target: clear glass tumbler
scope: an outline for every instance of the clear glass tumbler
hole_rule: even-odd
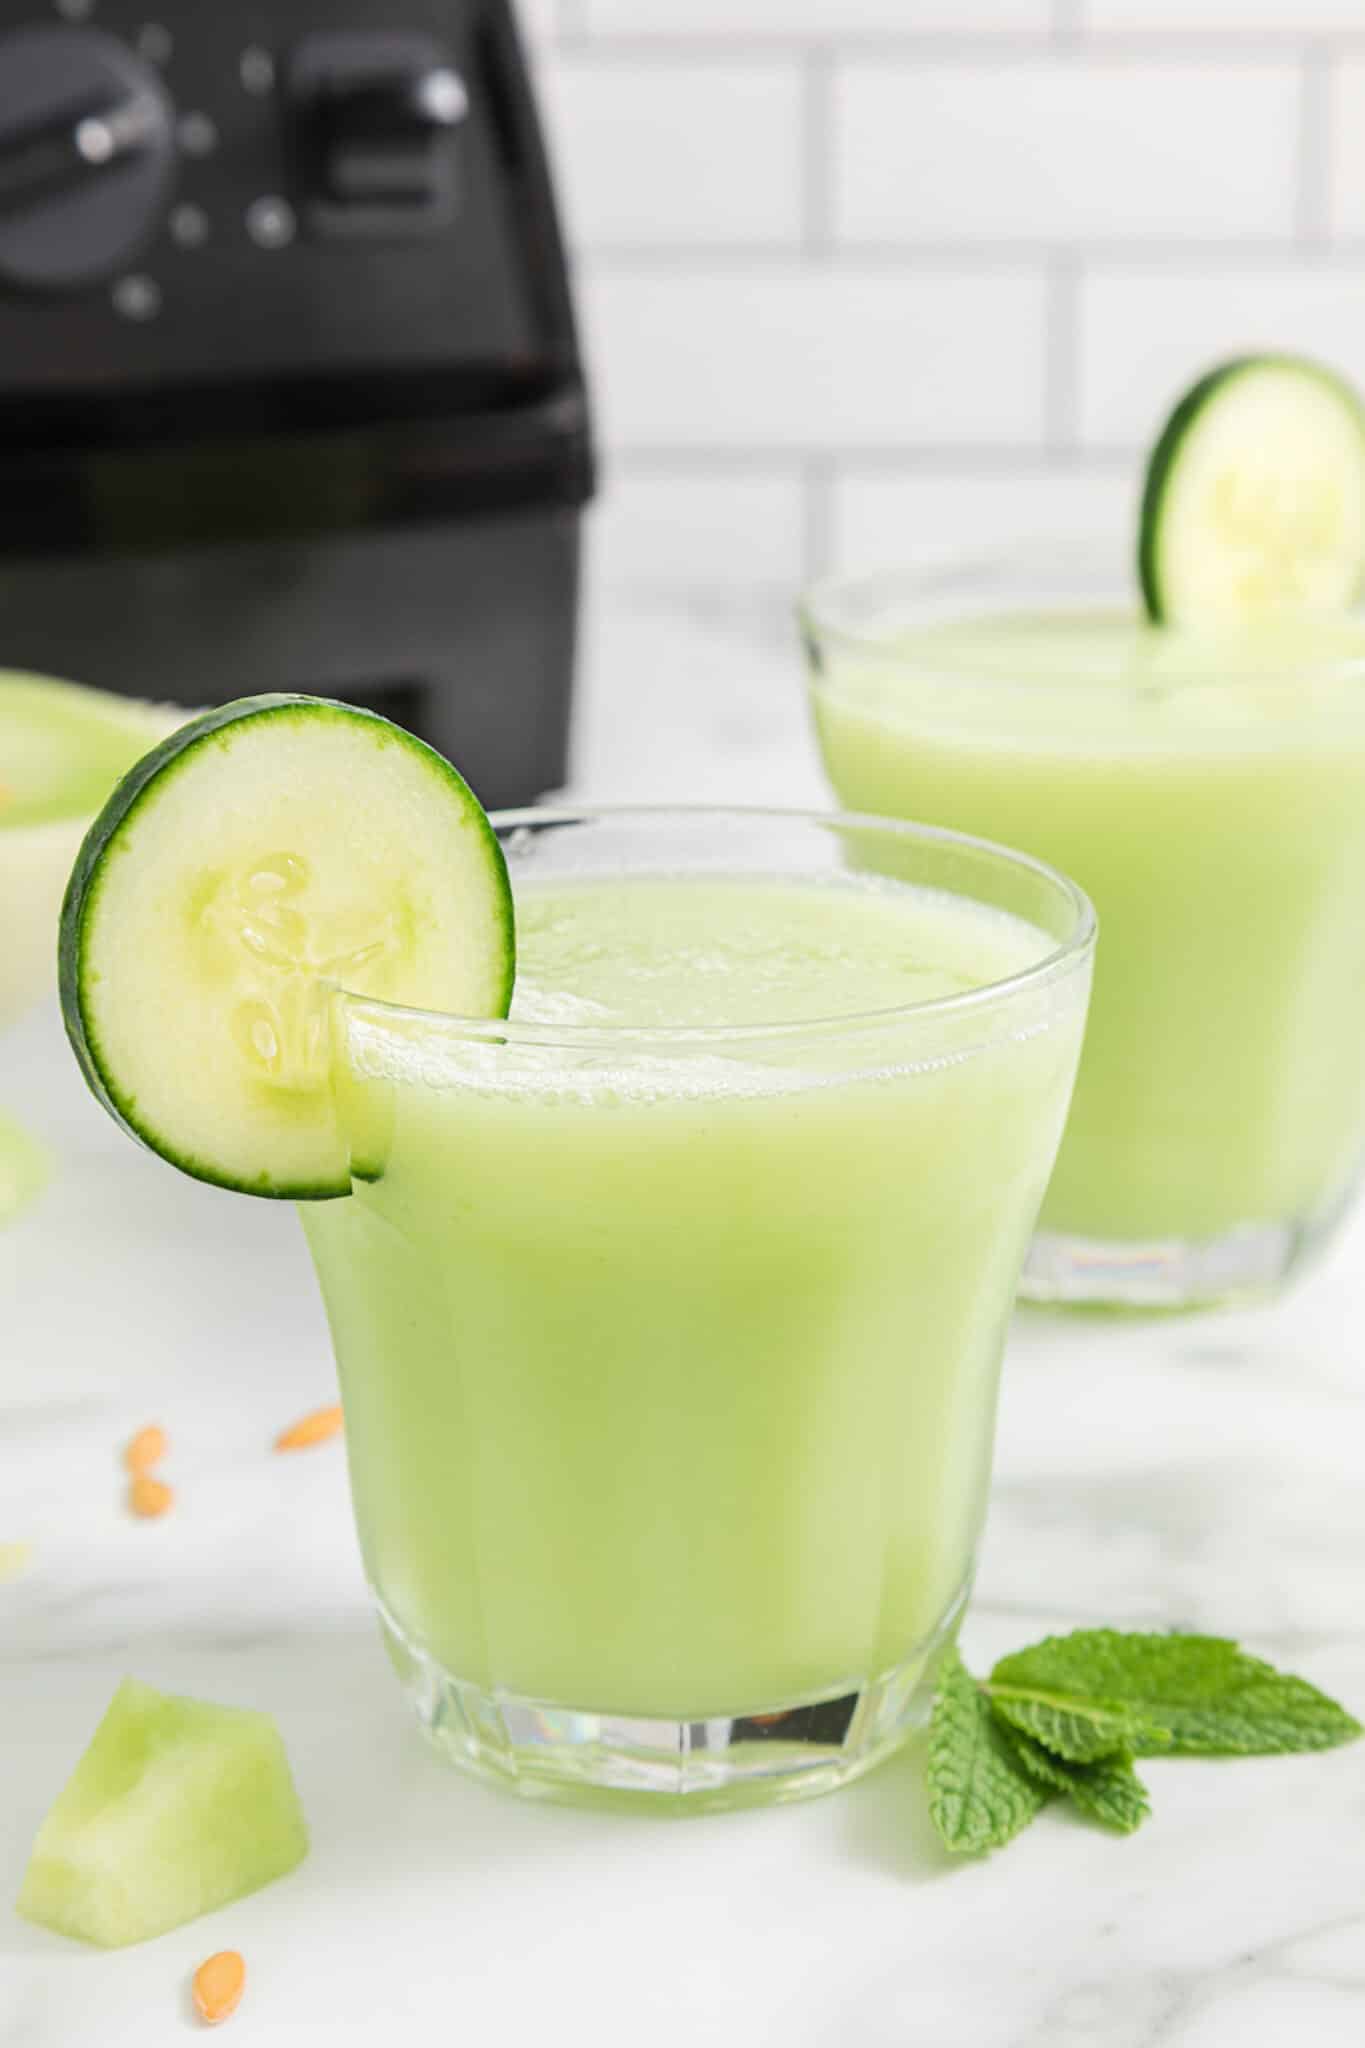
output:
[[[869,1012],[851,968],[843,1014],[776,1026],[725,1020],[755,1014],[754,988],[717,987],[713,1024],[557,1022],[554,993],[495,1025],[334,995],[338,1098],[354,1166],[352,1196],[302,1211],[336,1343],[358,1532],[385,1639],[411,1702],[436,1746],[460,1766],[527,1791],[572,1796],[642,1794],[695,1806],[774,1800],[835,1787],[885,1756],[925,1712],[933,1658],[955,1630],[970,1584],[988,1483],[1000,1358],[1020,1266],[1056,1151],[1081,1043],[1093,940],[1092,910],[1075,885],[1030,859],[963,838],[876,821],[755,811],[529,812],[495,819],[523,917],[538,892],[698,880],[934,895],[941,912],[1024,940],[1008,977],[952,995]]]
[[[816,589],[802,607],[816,727],[828,774],[842,803],[990,835],[1074,874],[1095,902],[1102,930],[1090,1020],[1072,1114],[1023,1279],[1024,1293],[1040,1300],[1172,1309],[1272,1292],[1340,1212],[1356,1180],[1365,1132],[1365,620],[1290,622],[1236,638],[1198,638],[1144,626],[1136,615],[1129,567],[1117,550],[1041,546]]]

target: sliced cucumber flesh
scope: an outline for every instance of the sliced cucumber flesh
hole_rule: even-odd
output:
[[[1365,579],[1365,418],[1358,397],[1345,382],[1318,365],[1295,357],[1244,358],[1212,370],[1185,395],[1169,418],[1148,465],[1141,512],[1139,570],[1146,607],[1154,621],[1191,626],[1246,624],[1266,615],[1339,611],[1354,603]]]
[[[196,1177],[248,1192],[289,1199],[348,1193],[351,1175],[333,1104],[328,1005],[331,984],[385,1000],[479,1017],[505,1015],[515,966],[511,900],[502,853],[480,805],[454,770],[429,748],[377,716],[315,698],[260,698],[212,713],[177,732],[123,783],[87,838],[67,892],[60,949],[67,1028],[90,1083],[107,1108],[142,1141]]]

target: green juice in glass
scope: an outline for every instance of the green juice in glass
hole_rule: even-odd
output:
[[[814,1764],[818,1788],[876,1760],[920,1711],[926,1663],[954,1626],[971,1578],[990,1465],[998,1368],[1013,1289],[1065,1116],[1083,1026],[1088,940],[1058,967],[1059,936],[996,904],[855,872],[885,867],[874,831],[841,847],[830,875],[624,871],[537,878],[509,840],[518,919],[518,979],[511,1026],[481,1028],[344,997],[342,1105],[358,1174],[351,1198],[302,1211],[335,1338],[360,1539],[392,1650],[428,1726],[459,1761],[512,1776],[731,1794],[742,1717],[768,1717],[749,1724],[757,1780]],[[723,1717],[729,1734],[705,1784],[687,1775],[688,1733]],[[823,1700],[853,1725],[813,1724],[792,1710]]]
[[[1020,847],[1074,875],[1094,900],[1102,927],[1090,1020],[1077,1093],[1024,1285],[1040,1296],[1175,1305],[1273,1286],[1340,1207],[1354,1179],[1365,1133],[1365,625],[1350,619],[1300,622],[1204,639],[1148,627],[1118,610],[989,608],[955,618],[945,597],[917,622],[906,590],[868,584],[816,596],[806,615],[816,725],[829,776],[843,803],[981,833]]]

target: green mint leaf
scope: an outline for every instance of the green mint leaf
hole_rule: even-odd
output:
[[[1115,1754],[1089,1763],[1067,1762],[1054,1755],[1029,1735],[1010,1729],[1019,1762],[1040,1783],[1067,1794],[1080,1811],[1120,1833],[1132,1833],[1151,1812],[1146,1787],[1137,1776],[1130,1757]]]
[[[953,1649],[942,1660],[930,1726],[928,1777],[930,1813],[945,1847],[956,1853],[970,1854],[1005,1845],[1027,1826],[1050,1797],[1047,1789],[1021,1767],[1009,1732],[996,1720],[988,1701]]]
[[[1131,1758],[1112,1757],[1088,1766],[1075,1767],[1077,1774],[1069,1789],[1073,1801],[1082,1812],[1117,1832],[1127,1834],[1134,1832],[1150,1814],[1150,1805],[1147,1789],[1135,1771]]]
[[[1169,1731],[1120,1702],[1079,1700],[992,1682],[985,1687],[998,1717],[1066,1761],[1084,1764],[1117,1754],[1133,1755],[1142,1744],[1146,1753],[1171,1745]]]
[[[1050,1702],[1075,1710],[1120,1706],[1171,1735],[1167,1744],[1140,1732],[1130,1744],[1136,1754],[1267,1754],[1323,1749],[1354,1739],[1362,1730],[1352,1716],[1310,1684],[1246,1654],[1231,1640],[1208,1636],[1088,1630],[1050,1639],[999,1661],[989,1683],[1022,1694],[1046,1695]]]

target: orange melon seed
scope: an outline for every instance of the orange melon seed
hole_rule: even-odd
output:
[[[245,1963],[239,1952],[223,1951],[215,1954],[204,1961],[195,1972],[192,1985],[194,2005],[206,2024],[215,2025],[228,2018],[235,2010],[241,1998],[245,1981]]]
[[[174,1496],[172,1489],[163,1482],[145,1473],[141,1473],[134,1477],[129,1487],[128,1502],[133,1514],[141,1518],[157,1518],[167,1513],[173,1504]]]
[[[147,1472],[165,1457],[169,1445],[165,1433],[159,1426],[149,1426],[139,1430],[130,1440],[123,1451],[123,1463],[128,1472],[135,1475]]]
[[[302,1418],[285,1430],[276,1438],[274,1448],[278,1451],[291,1451],[306,1448],[327,1440],[338,1434],[343,1428],[343,1411],[339,1404],[318,1409]]]

